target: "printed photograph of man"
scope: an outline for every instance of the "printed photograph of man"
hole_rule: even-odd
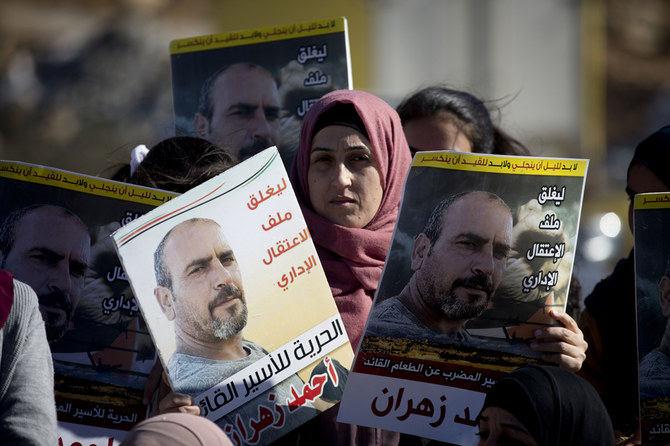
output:
[[[248,312],[241,273],[233,251],[220,226],[212,219],[194,218],[177,224],[164,236],[154,253],[154,265],[156,280],[155,296],[166,318],[174,323],[176,350],[167,363],[167,371],[175,391],[195,397],[255,362],[268,353],[260,346],[244,339],[242,331],[247,324]],[[275,393],[277,402],[284,402],[291,397],[290,386],[300,389],[304,382],[295,374],[255,398],[266,405],[270,393]],[[306,405],[288,417],[284,426],[289,430],[315,415],[315,408]],[[246,419],[259,416],[256,404],[246,404],[234,413],[241,414]],[[217,422],[223,429],[224,424],[234,422],[233,414],[228,414]]]
[[[663,397],[670,397],[670,256],[668,258],[664,272],[658,283],[658,293],[662,314],[664,318],[669,318],[663,335],[657,348],[650,352],[641,359],[639,367],[640,391],[640,398],[645,399]]]
[[[0,268],[11,272],[17,279],[31,286],[39,297],[39,308],[44,320],[48,341],[53,342],[59,340],[67,330],[81,296],[90,255],[90,235],[87,227],[78,216],[66,209],[58,206],[37,204],[12,211],[4,220],[0,226]]]
[[[486,308],[502,278],[512,244],[513,222],[511,210],[501,198],[492,193],[481,191],[466,191],[452,196],[442,201],[436,206],[423,230],[415,239],[411,257],[412,276],[399,295],[387,299],[374,306],[365,335],[398,337],[450,342],[470,341],[470,336],[464,328],[467,321],[478,317]]]
[[[195,134],[225,149],[240,162],[271,146],[278,146],[280,142],[280,118],[281,104],[276,82],[271,73],[261,66],[251,63],[236,63],[222,68],[210,76],[202,85],[198,109],[193,122]]]

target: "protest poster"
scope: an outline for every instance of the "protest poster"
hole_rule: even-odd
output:
[[[202,414],[218,424],[235,444],[269,444],[339,401],[353,356],[349,342],[308,229],[276,147],[272,147],[254,156],[125,226],[113,234],[114,242],[173,389],[191,395]]]
[[[531,351],[529,345],[536,329],[552,323],[548,313],[553,308],[564,310],[571,276],[588,160],[533,158],[441,152],[419,152],[415,156],[406,181],[392,242],[361,344],[357,352],[338,414],[338,421],[388,429],[461,445],[476,444],[476,420],[488,389],[506,373],[525,363],[541,363],[540,355]]]
[[[639,362],[640,428],[642,444],[668,444],[670,440],[670,340],[668,336],[668,316],[670,316],[670,239],[664,235],[670,223],[670,194],[664,193],[637,194],[634,198],[635,283],[636,291],[638,353]]]
[[[2,252],[3,267],[33,288],[38,295],[52,354],[55,376],[55,392],[60,444],[118,444],[132,426],[146,417],[148,408],[142,403],[142,396],[148,374],[156,360],[156,352],[109,235],[115,230],[175,196],[167,192],[126,184],[52,168],[11,161],[0,161],[0,227],[13,233],[13,242],[9,252]]]
[[[331,19],[187,38],[172,41],[170,47],[175,122],[177,135],[199,136],[227,149],[240,160],[271,146],[277,146],[287,171],[297,149],[302,118],[314,102],[332,90],[353,88],[346,18]],[[203,93],[208,80],[216,81],[208,95]],[[243,64],[257,64],[259,69],[248,71]],[[231,68],[224,78],[218,75],[224,68]]]

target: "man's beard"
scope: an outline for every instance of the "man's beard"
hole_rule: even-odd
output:
[[[461,280],[461,278],[454,280],[448,294],[441,303],[441,309],[444,315],[453,320],[469,320],[479,317],[486,309],[490,300],[494,290],[491,278],[485,274],[476,274]],[[454,290],[459,287],[463,287],[480,289],[486,293],[486,299],[480,303],[476,302],[477,298],[466,296],[467,300],[465,302],[457,297]]]
[[[47,338],[49,342],[53,342],[62,338],[68,327],[72,315],[73,309],[70,299],[66,294],[59,290],[55,290],[45,294],[38,296],[40,306],[46,307],[42,315],[44,321]],[[47,310],[51,308],[61,309],[65,314],[64,318],[60,314]]]
[[[222,288],[215,299],[209,305],[209,310],[212,315],[214,334],[215,338],[220,340],[227,339],[239,333],[243,330],[247,323],[248,312],[243,293],[238,287],[233,284],[229,284]],[[241,310],[237,313],[232,315],[228,318],[224,319],[214,316],[213,312],[216,307],[222,303],[233,298],[240,299],[243,305]]]
[[[263,138],[256,138],[252,144],[241,148],[238,157],[238,161],[242,161],[253,156],[259,153],[265,149],[274,145],[270,140]]]

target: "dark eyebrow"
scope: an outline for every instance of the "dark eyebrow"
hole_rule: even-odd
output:
[[[235,258],[234,253],[231,248],[218,254],[217,256],[219,259],[224,258],[231,257]]]
[[[58,262],[66,258],[65,256],[58,253],[49,248],[40,246],[39,247],[35,247],[30,250],[29,254],[37,252],[42,254],[47,257],[49,262]],[[87,270],[88,266],[86,263],[80,261],[72,258],[69,262],[70,268],[71,269],[83,274]]]
[[[212,256],[206,256],[208,257],[203,257],[194,259],[190,262],[184,267],[184,272],[186,272],[193,267],[200,266],[205,266],[209,264],[212,260]]]
[[[73,271],[73,270],[77,272],[78,273],[83,274],[87,271],[88,267],[89,266],[85,263],[81,262],[77,260],[71,260],[70,263],[70,270]]]
[[[463,232],[465,233],[460,233],[457,235],[457,239],[458,238],[462,237],[468,239],[477,243],[482,244],[486,243],[489,239],[482,237],[477,234],[468,232]]]
[[[185,266],[184,269],[185,272],[193,267],[200,266],[206,266],[212,261],[213,257],[208,255],[207,257],[203,257],[194,259]],[[234,254],[232,250],[233,249],[229,249],[217,254],[216,258],[218,259],[230,257],[234,258]]]
[[[58,253],[49,248],[41,246],[37,246],[39,247],[34,247],[30,249],[29,254],[33,253],[36,251],[48,257],[50,261],[59,261],[65,258],[65,256]]]
[[[230,105],[227,110],[228,112],[238,109],[240,109],[244,111],[251,111],[255,110],[260,106],[256,105],[247,103],[239,102]]]
[[[352,146],[346,148],[344,152],[349,152],[359,150],[363,150],[371,154],[373,154],[372,150],[368,147],[363,144],[360,145]],[[318,147],[318,146],[311,149],[311,152],[319,151],[328,152],[332,152],[337,150],[335,149],[328,148],[322,147]]]
[[[500,242],[496,242],[495,244],[494,242],[494,250],[504,252],[506,256],[508,255],[511,250],[511,246],[508,244]]]
[[[488,239],[480,236],[477,234],[471,233],[462,233],[458,234],[457,238],[459,237],[463,237],[480,245],[482,245],[488,242]],[[505,243],[499,242],[495,242],[493,248],[497,251],[502,251],[508,254],[511,249],[511,245]]]

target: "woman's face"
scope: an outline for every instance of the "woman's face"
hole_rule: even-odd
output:
[[[309,193],[310,199],[316,213],[338,225],[354,228],[363,228],[371,221],[379,209],[383,196],[383,187],[376,160],[370,146],[369,140],[361,133],[347,126],[333,125],[322,128],[313,138],[311,148],[308,175]]]
[[[487,407],[481,414],[479,418],[479,438],[478,446],[538,446],[537,442],[523,424],[512,414],[507,410],[497,407]]]
[[[454,119],[445,114],[439,114],[435,115],[412,119],[406,122],[403,126],[403,130],[410,148],[412,152],[434,150],[453,150],[463,152],[473,152],[472,144],[465,132],[455,124]]]

